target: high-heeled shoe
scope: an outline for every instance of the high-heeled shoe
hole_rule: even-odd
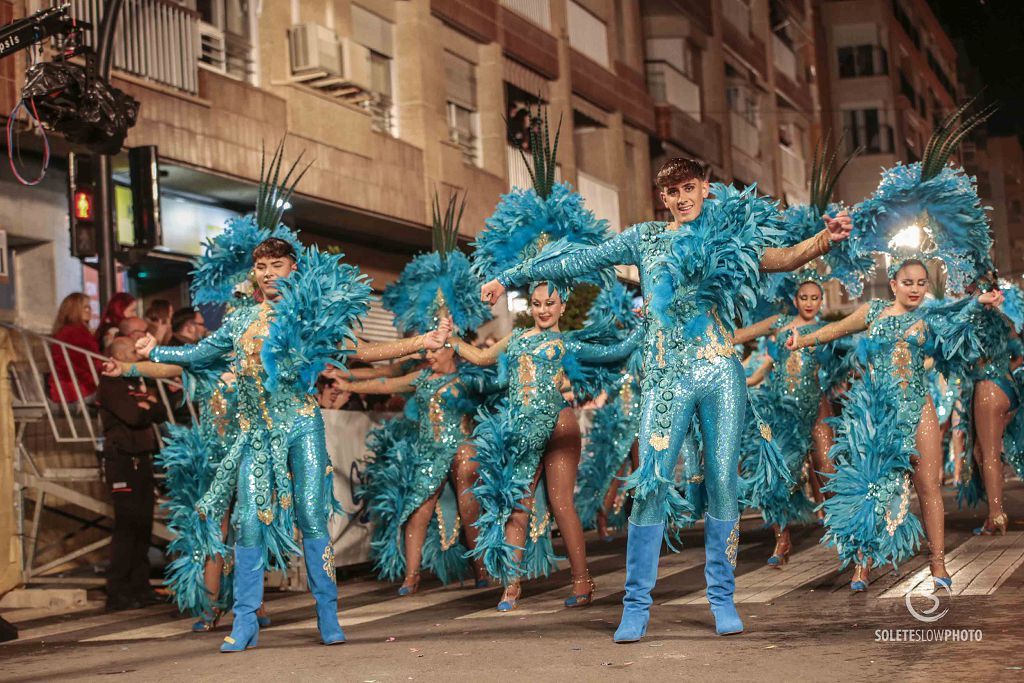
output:
[[[477,589],[488,588],[490,585],[490,580],[481,578],[475,580],[474,588]]]
[[[418,591],[420,580],[420,572],[416,570],[411,577],[407,577],[405,581],[398,591],[398,595],[403,597],[417,593]]]
[[[344,644],[346,638],[338,619],[338,587],[336,579],[333,549],[329,536],[314,538],[303,538],[303,551],[307,574],[307,581],[316,605],[317,627],[324,645]]]
[[[621,618],[613,637],[614,643],[630,643],[639,641],[646,634],[652,602],[651,593],[656,583],[661,548],[663,540],[664,524],[646,525],[636,525],[629,521],[627,540],[625,593]]]
[[[518,608],[518,601],[521,595],[521,584],[517,581],[506,586],[501,599],[497,607],[497,611],[502,612],[508,612]]]
[[[585,593],[574,593],[564,601],[564,607],[571,608],[583,607],[591,604],[596,586],[592,579],[588,574],[585,580],[589,590]],[[575,591],[576,580],[573,583],[573,590]]]
[[[865,565],[856,565],[850,585],[851,591],[858,592],[863,592],[867,590],[869,581],[869,567]]]
[[[1005,536],[1008,522],[1008,517],[1005,512],[995,517],[990,517],[986,519],[982,526],[973,530],[974,535],[993,535],[998,532],[1001,535]]]
[[[952,587],[952,578],[947,576],[945,577],[937,576],[933,575],[932,577],[934,586],[934,590],[938,591],[940,588],[951,589]]]
[[[222,615],[222,610],[214,608],[210,616],[203,615],[191,626],[191,631],[196,633],[203,632],[208,632],[214,630],[217,626]]]
[[[226,636],[220,647],[220,651],[226,653],[240,652],[257,646],[259,629],[255,613],[263,601],[263,584],[262,549],[254,547],[247,547],[236,545],[233,577],[234,603],[233,607],[234,619],[230,635]]]
[[[767,561],[767,565],[776,568],[780,568],[788,563],[789,556],[792,548],[792,542],[788,538],[783,544],[783,536],[780,534],[775,537],[777,538],[775,547],[771,556]]]

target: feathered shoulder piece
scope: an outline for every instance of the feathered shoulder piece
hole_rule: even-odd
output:
[[[533,119],[530,129],[530,147],[533,159],[527,162],[534,188],[515,188],[501,197],[494,213],[486,221],[486,226],[474,242],[473,268],[483,280],[489,280],[527,259],[537,256],[547,244],[561,241],[568,245],[594,246],[609,238],[607,221],[598,219],[586,208],[583,198],[566,183],[555,183],[555,161],[559,130],[551,143],[546,109],[541,108],[539,115]],[[570,286],[575,283],[559,283]]]
[[[620,338],[625,338],[639,324],[640,319],[633,307],[635,293],[620,282],[616,281],[610,285],[600,290],[590,307],[585,322],[585,326],[610,325],[619,331],[615,334]]]
[[[1024,294],[1020,287],[1004,280],[999,280],[999,286],[1004,296],[1004,301],[1000,307],[1003,313],[1010,321],[1018,334],[1024,332]]]
[[[961,168],[948,165],[949,159],[965,136],[994,112],[994,106],[988,106],[969,116],[964,115],[976,100],[972,99],[947,118],[933,133],[926,147],[922,161],[886,169],[875,193],[854,209],[854,232],[862,232],[865,247],[872,251],[895,255],[908,249],[919,251],[929,258],[941,259],[946,267],[950,289],[958,294],[980,274],[993,270],[990,254],[992,243],[987,218],[977,193],[974,179]]]
[[[439,319],[446,314],[450,314],[458,331],[463,332],[475,330],[491,318],[490,308],[479,299],[480,279],[472,270],[469,259],[456,246],[465,199],[457,205],[454,196],[450,198],[446,210],[442,215],[436,193],[433,208],[433,252],[416,256],[403,270],[399,278],[385,289],[382,299],[383,305],[395,315],[396,326],[402,332],[424,333],[435,327]]]
[[[769,198],[757,196],[754,185],[741,190],[715,182],[711,187],[713,198],[706,201],[699,217],[686,225],[686,231],[663,231],[657,239],[669,240],[667,252],[655,266],[652,310],[665,324],[674,324],[678,320],[699,320],[697,316],[716,309],[723,322],[729,323],[738,319],[757,303],[757,291],[761,281],[760,264],[765,248],[777,245],[782,237],[779,214],[776,203]]]
[[[325,253],[312,246],[300,252],[297,270],[277,283],[280,298],[274,303],[274,316],[261,353],[261,358],[268,377],[267,388],[273,390],[282,383],[297,383],[306,391],[312,391],[319,373],[329,364],[339,365],[345,352],[339,348],[347,341],[356,342],[354,329],[369,309],[370,287],[365,276],[356,267],[340,262],[343,255]]]
[[[257,205],[253,213],[228,220],[225,230],[204,244],[203,254],[194,261],[191,289],[193,303],[198,304],[220,304],[229,302],[233,299],[236,288],[246,280],[253,266],[252,252],[262,242],[271,237],[279,238],[291,243],[297,254],[302,248],[296,233],[280,223],[286,203],[293,193],[295,187],[308,167],[297,172],[298,160],[290,166],[284,177],[280,178],[283,155],[283,139],[267,167],[261,160],[261,178],[258,190]]]

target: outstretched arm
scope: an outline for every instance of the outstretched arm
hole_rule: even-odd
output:
[[[788,248],[770,248],[766,249],[761,261],[761,271],[766,272],[778,272],[791,271],[826,253],[830,250],[832,243],[844,240],[848,237],[852,228],[852,218],[844,211],[834,217],[824,216],[825,229],[812,237]]]
[[[485,349],[480,349],[457,337],[450,340],[451,345],[457,354],[467,361],[475,365],[482,366],[494,365],[508,346],[511,335],[507,335],[489,348]]]
[[[568,280],[596,272],[615,265],[638,265],[639,234],[635,226],[618,234],[611,239],[597,246],[576,248],[556,256],[539,255],[508,270],[481,287],[481,299],[492,305],[509,288],[525,285],[531,282],[555,280]]]
[[[645,329],[643,325],[639,325],[623,340],[611,345],[606,345],[578,342],[573,343],[573,352],[577,359],[585,363],[598,364],[609,364],[618,362],[625,359],[638,348],[643,337]]]
[[[350,382],[342,379],[336,380],[339,387],[344,391],[365,394],[382,394],[405,393],[412,390],[414,380],[420,375],[419,371],[396,377],[383,378]]]
[[[733,344],[743,344],[768,335],[774,330],[778,321],[781,316],[776,314],[751,325],[738,330],[733,334],[732,341]]]
[[[136,342],[136,351],[144,358],[148,358],[157,363],[171,363],[187,370],[190,366],[206,364],[233,352],[233,340],[227,330],[225,324],[195,345],[175,346],[156,346],[154,337],[148,335]]]
[[[148,361],[142,361],[135,363],[123,362],[110,358],[103,364],[103,374],[110,377],[129,376],[138,376],[156,379],[178,379],[182,374],[183,370],[180,366],[168,363],[159,363]]]
[[[867,315],[871,304],[865,303],[848,316],[842,320],[828,324],[814,332],[806,335],[799,335],[795,329],[786,344],[787,348],[791,350],[827,343],[844,336],[848,336],[867,329]]]

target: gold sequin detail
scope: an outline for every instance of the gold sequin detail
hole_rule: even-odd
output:
[[[328,543],[322,555],[323,565],[323,569],[330,578],[332,582],[336,582],[336,578],[335,557],[333,547],[330,543]]]
[[[731,565],[735,568],[737,563],[737,559],[739,539],[738,520],[737,520],[727,540],[726,555]]]
[[[441,441],[444,424],[444,413],[439,392],[435,392],[429,400],[428,416],[435,441]]]
[[[530,530],[529,534],[532,541],[536,542],[540,537],[546,533],[550,520],[550,512],[546,512],[542,518],[538,519],[535,514],[531,514],[530,526]]]
[[[631,413],[633,408],[633,401],[632,378],[628,373],[624,378],[623,384],[620,393],[621,401],[624,415],[628,417]]]
[[[233,554],[229,554],[224,557],[224,561],[222,569],[222,575],[226,576],[231,574],[233,570],[234,564],[234,558]]]
[[[654,434],[649,438],[649,443],[656,451],[663,451],[668,449],[669,445],[669,435],[664,435]]]
[[[285,494],[280,496],[280,507],[283,509],[290,509],[292,502],[292,496]]]
[[[895,517],[891,514],[891,511],[887,509],[884,516],[886,525],[886,532],[893,537],[896,531],[905,519],[908,513],[910,505],[910,475],[904,474],[902,490],[900,493],[900,503],[899,508]]]
[[[656,340],[657,355],[656,359],[659,367],[663,369],[666,365],[664,355],[665,351],[664,342],[664,334],[660,329],[657,333]]]
[[[771,429],[769,425],[761,421],[758,426],[760,434],[763,439],[767,441],[772,441],[772,433]]]
[[[297,411],[300,416],[310,417],[314,415],[317,407],[317,404],[315,398],[311,396],[307,396],[302,406],[299,407]]]
[[[541,232],[535,242],[537,252],[539,253],[550,241],[550,235],[546,232]]]
[[[461,521],[460,516],[456,514],[451,536],[449,539],[447,535],[444,514],[440,509],[440,505],[435,506],[438,522],[438,528],[440,539],[440,546],[443,552],[449,549],[458,541]]]
[[[208,402],[210,413],[213,417],[212,421],[219,436],[224,438],[228,424],[227,415],[228,404],[219,387],[214,390]]]
[[[786,362],[785,368],[786,376],[786,383],[790,392],[795,392],[799,387],[801,374],[804,363],[803,353],[799,350],[791,352]]]
[[[911,364],[912,362],[912,355],[908,344],[904,339],[895,344],[892,354],[892,361],[894,368],[894,375],[900,379],[900,386],[905,390],[907,389],[912,372]]]
[[[257,511],[257,516],[260,521],[266,525],[272,524],[274,517],[274,513],[272,508],[265,508]]]
[[[328,464],[325,469],[325,476],[327,476],[331,475],[334,471],[333,465],[329,464]]]
[[[736,349],[728,340],[716,333],[713,324],[709,324],[705,333],[711,341],[697,350],[696,358],[713,361],[720,357],[728,357],[736,355]]]
[[[523,391],[522,395],[523,405],[528,407],[536,391],[536,367],[532,357],[528,354],[523,354],[519,357],[517,370],[520,385]]]

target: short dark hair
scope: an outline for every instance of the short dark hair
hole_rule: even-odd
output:
[[[282,258],[287,257],[297,262],[297,258],[295,250],[291,243],[283,239],[271,237],[260,243],[253,251],[253,259],[256,260],[262,258]]]
[[[181,331],[185,325],[194,320],[197,313],[196,308],[190,306],[184,307],[175,311],[171,318],[171,329],[172,333],[177,333]]]
[[[708,177],[708,168],[704,163],[697,160],[688,158],[676,157],[669,160],[663,164],[656,175],[656,184],[659,189],[664,189],[685,181],[695,179],[706,181]]]

